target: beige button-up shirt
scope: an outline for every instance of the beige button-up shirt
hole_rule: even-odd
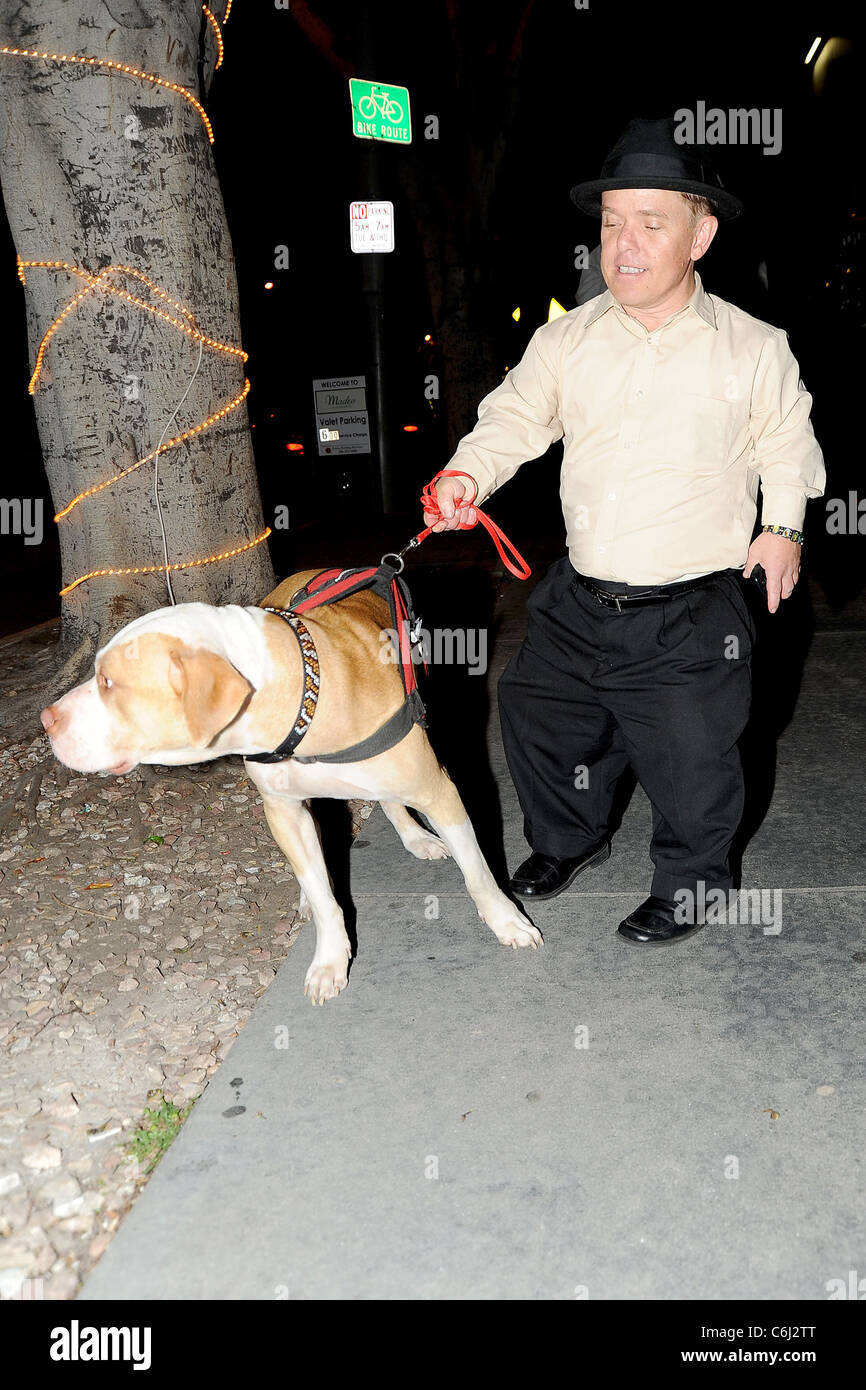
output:
[[[556,440],[565,440],[560,492],[566,522],[569,557],[577,571],[601,579],[635,585],[663,584],[745,564],[756,517],[759,482],[763,494],[762,523],[802,528],[806,499],[822,495],[825,481],[823,458],[809,420],[811,402],[784,333],[703,290],[699,275],[688,305],[652,331],[625,313],[609,291],[536,330],[520,363],[480,402],[477,426],[461,440],[448,467],[469,472],[478,485],[480,504],[525,462],[543,454]]]

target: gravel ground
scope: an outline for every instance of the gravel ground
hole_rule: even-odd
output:
[[[0,1298],[72,1299],[147,1180],[146,1166],[127,1151],[143,1113],[166,1100],[183,1107],[201,1094],[302,929],[297,919],[298,885],[267,830],[260,798],[237,757],[194,768],[139,768],[124,776],[72,774],[54,760],[45,736],[32,736],[0,749]],[[2,697],[39,678],[51,633],[3,646]],[[372,807],[349,803],[354,834]]]

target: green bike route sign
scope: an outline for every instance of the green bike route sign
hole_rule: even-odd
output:
[[[352,109],[353,133],[357,138],[381,140],[398,143],[411,143],[411,120],[408,88],[362,79],[350,79],[350,94]]]

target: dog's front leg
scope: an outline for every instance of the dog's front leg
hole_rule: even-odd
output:
[[[346,986],[351,947],[345,928],[343,914],[334,896],[313,817],[302,801],[266,791],[261,787],[265,816],[275,840],[289,862],[300,884],[302,895],[310,909],[316,930],[316,946],[314,956],[306,975],[304,991],[315,1005],[333,998]]]

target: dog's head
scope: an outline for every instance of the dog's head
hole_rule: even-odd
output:
[[[218,609],[202,604],[185,604],[151,613],[125,626],[96,655],[94,676],[42,711],[41,720],[57,759],[76,771],[125,773],[140,762],[173,765],[205,761],[220,754],[210,750],[214,740],[242,714],[256,688],[226,655],[225,626],[237,626],[237,615],[247,615],[248,609]],[[213,615],[230,614],[225,623]]]

